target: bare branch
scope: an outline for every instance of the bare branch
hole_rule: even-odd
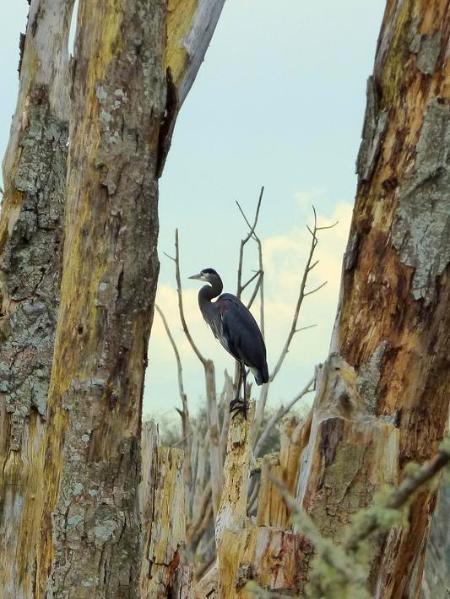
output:
[[[160,316],[167,335],[174,352],[176,360],[177,366],[177,373],[179,392],[182,401],[183,409],[184,410],[186,401],[186,412],[187,410],[187,397],[184,388],[182,366],[180,355],[175,341],[168,325],[167,320],[163,312],[159,306],[155,305],[156,310]]]
[[[249,232],[245,238],[241,240],[239,254],[238,269],[237,292],[236,294],[238,298],[240,298],[243,290],[242,279],[242,274],[244,254],[244,250],[245,246],[250,239],[255,236],[255,230],[258,222],[260,210],[261,205],[264,193],[264,187],[262,187],[260,193],[258,200],[254,220],[251,225],[241,206],[238,201],[237,203],[238,208],[246,223],[249,228]]]
[[[324,282],[315,288],[309,291],[304,293],[304,297],[306,297],[315,293],[321,289],[326,285],[327,285],[327,281]]]
[[[244,241],[246,243],[254,233],[258,222],[259,214],[262,201],[264,193],[264,186],[262,186],[260,192],[257,204],[253,225],[250,224],[243,210],[238,201],[236,203],[242,215],[250,230],[247,236]]]
[[[212,500],[211,496],[212,492],[210,481],[209,480],[203,491],[200,501],[200,507],[198,511],[199,515],[198,519],[196,521],[189,525],[187,533],[189,541],[193,546],[195,548],[207,528],[209,523],[209,519],[211,519],[213,514],[212,509]]]
[[[317,327],[319,325],[315,324],[310,324],[312,325],[309,325],[302,327],[296,329],[295,332],[298,333],[303,331],[306,330]]]
[[[213,519],[213,509],[211,499],[210,502],[202,513],[202,518],[198,526],[193,532],[191,540],[191,544],[194,551],[202,537],[209,527]]]
[[[316,231],[320,231],[327,230],[331,229],[338,225],[339,221],[337,219],[333,224],[326,226],[317,227],[316,230]]]
[[[203,356],[194,341],[191,335],[185,318],[184,311],[182,294],[182,290],[180,268],[179,245],[178,229],[176,229],[175,236],[175,265],[176,275],[177,291],[179,312],[183,330],[188,341],[196,355],[205,368],[208,360]]]
[[[318,243],[317,232],[326,228],[332,227],[318,227],[317,222],[317,214],[313,205],[314,224],[312,230],[308,225],[307,228],[312,237],[309,254],[307,259],[306,264],[300,284],[297,302],[295,308],[291,326],[288,335],[277,362],[269,378],[269,382],[272,382],[278,373],[287,355],[291,343],[294,336],[298,330],[297,323],[304,298],[314,293],[323,287],[325,283],[313,290],[308,292],[305,290],[308,277],[311,270],[317,265],[318,261],[313,262],[314,253]]]
[[[262,273],[259,273],[259,277],[251,296],[247,304],[247,308],[250,309],[253,304],[255,300],[261,285],[262,281]]]
[[[246,283],[242,285],[242,287],[241,291],[243,292],[246,288],[249,285],[258,277],[260,276],[261,272],[260,270],[259,270],[255,272],[255,273]]]
[[[224,375],[224,388],[222,394],[221,399],[223,406],[223,412],[222,427],[220,437],[220,446],[221,450],[222,460],[224,460],[227,442],[227,438],[230,418],[229,405],[233,397],[233,378],[229,375],[227,370],[225,370]]]

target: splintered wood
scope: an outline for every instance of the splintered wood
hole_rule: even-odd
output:
[[[252,590],[258,587],[275,592],[297,594],[302,593],[307,578],[308,564],[313,551],[311,543],[301,534],[271,527],[258,527],[252,525],[241,531],[226,530],[223,537],[223,548],[219,562],[219,599],[253,599],[259,595]]]
[[[162,599],[171,596],[181,599],[189,599],[192,595],[192,572],[188,565],[184,563],[182,552],[186,538],[185,495],[183,468],[184,458],[182,450],[159,446],[157,430],[154,424],[146,423],[143,430],[142,468],[143,476],[140,487],[141,520],[143,528],[143,555],[140,579],[140,598],[145,599]]]
[[[210,571],[196,587],[196,596],[200,598],[202,589],[208,589],[211,597],[230,598],[248,598],[256,596],[246,583],[252,583],[273,591],[289,591],[302,592],[307,566],[312,549],[308,540],[302,534],[273,527],[275,520],[282,526],[287,523],[288,516],[281,498],[268,479],[263,479],[261,493],[263,498],[258,518],[263,523],[272,526],[255,526],[246,516],[250,465],[252,460],[251,439],[251,424],[253,420],[254,404],[252,404],[247,422],[239,416],[231,420],[224,471],[224,487],[216,524],[216,537],[218,561],[217,577],[219,581],[214,585],[215,570]],[[282,468],[279,464],[281,456],[270,456],[265,462],[274,464],[293,490],[301,448],[301,437],[302,423],[292,419],[286,423],[281,452]]]
[[[282,528],[288,527],[290,522],[289,511],[280,493],[272,481],[272,476],[284,483],[287,491],[291,494],[295,493],[299,469],[300,458],[308,439],[310,421],[305,422],[294,416],[284,418],[280,432],[280,452],[276,454],[268,454],[262,458],[261,479],[258,503],[257,518],[256,522],[258,526],[272,526]]]

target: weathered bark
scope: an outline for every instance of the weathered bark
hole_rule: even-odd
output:
[[[247,501],[250,466],[252,455],[250,433],[255,411],[255,401],[250,401],[247,418],[237,415],[231,419],[229,430],[226,457],[224,467],[224,482],[219,509],[216,520],[215,533],[219,562],[221,553],[222,537],[226,529],[234,530],[241,529],[245,522],[247,514]]]
[[[348,247],[345,255],[340,306],[332,346],[356,371],[367,409],[380,418],[389,418],[398,425],[400,436],[399,464],[402,468],[410,460],[422,462],[433,454],[442,438],[448,413],[450,377],[448,350],[450,338],[450,204],[448,200],[450,181],[449,159],[450,119],[449,55],[450,13],[446,2],[439,0],[390,0],[387,5],[377,50],[374,73],[368,84],[367,107],[362,144],[358,160],[358,188]],[[434,492],[424,489],[411,504],[409,530],[395,529],[388,537],[376,575],[375,596],[386,599],[417,597],[420,590],[422,549],[434,501]],[[329,435],[337,434],[337,423],[329,430]]]
[[[130,0],[104,5],[81,0],[78,18],[77,57],[73,74],[72,105],[61,298],[49,395],[49,423],[46,436],[44,475],[44,505],[37,577],[37,595],[44,595],[47,587],[54,597],[133,597],[138,593],[140,528],[137,494],[140,472],[139,444],[142,388],[157,277],[157,188],[158,138],[165,107],[164,37],[165,7],[163,1],[148,2]]]
[[[73,2],[69,0],[35,0],[31,3],[26,35],[23,39],[19,95],[8,147],[3,164],[4,192],[0,225],[0,464],[0,595],[7,597],[27,597],[32,595],[35,565],[29,554],[30,548],[35,546],[39,530],[23,506],[32,499],[37,480],[36,457],[39,453],[45,430],[48,384],[52,359],[58,300],[62,241],[62,218],[64,206],[69,112],[67,43]]]
[[[195,79],[204,58],[226,0],[168,0],[167,8],[168,12],[166,64],[171,67],[177,89],[180,106],[186,97]]]

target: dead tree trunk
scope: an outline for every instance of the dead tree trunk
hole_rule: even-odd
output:
[[[0,382],[2,544],[0,548],[0,591],[19,597],[67,596],[136,596],[139,571],[140,528],[137,489],[140,473],[139,444],[142,386],[157,276],[157,179],[162,170],[177,112],[194,80],[218,20],[224,0],[186,6],[182,3],[125,1],[99,6],[80,1],[76,54],[72,72],[73,101],[70,105],[67,45],[73,1],[33,0],[21,60],[21,89],[4,168],[5,190],[0,229],[2,311],[1,315]],[[47,399],[59,293],[62,230],[61,221],[66,199],[65,249],[59,317],[48,407]],[[66,188],[66,166],[69,112],[71,124],[69,170]]]
[[[399,428],[399,452],[397,460],[400,469],[410,460],[422,462],[433,454],[443,436],[448,412],[450,376],[448,352],[450,337],[450,204],[448,198],[450,179],[449,155],[450,117],[449,57],[450,15],[447,4],[436,0],[390,0],[387,5],[377,50],[374,74],[368,81],[367,105],[362,144],[358,160],[358,188],[350,237],[344,261],[340,306],[331,349],[356,371],[356,392],[361,394],[367,413],[382,423],[389,421]],[[409,529],[396,528],[388,535],[381,558],[372,569],[372,589],[375,597],[386,599],[415,598],[419,593],[423,565],[422,552],[435,494],[424,488],[412,503]],[[315,460],[300,475],[300,496],[313,515],[320,503],[328,515],[333,513],[327,497],[320,498],[319,471],[333,468],[334,486],[350,483],[352,474],[338,464],[344,456],[342,452],[358,431],[338,419],[329,422],[322,446],[314,453],[312,435],[308,450]],[[342,514],[339,510],[331,520],[342,521]],[[354,397],[342,395],[342,406]]]
[[[33,592],[35,563],[28,552],[35,546],[39,530],[23,507],[33,500],[36,483],[36,457],[40,450],[45,431],[47,408],[47,395],[53,349],[59,290],[69,113],[69,89],[67,43],[73,2],[65,0],[36,0],[31,4],[26,35],[22,40],[19,95],[8,147],[3,165],[5,187],[0,225],[0,462],[0,595],[7,597],[30,597]]]
[[[64,253],[60,305],[49,394],[49,418],[45,446],[43,514],[37,577],[38,590],[43,596],[48,585],[54,595],[123,597],[137,595],[140,532],[137,494],[140,472],[141,395],[158,269],[156,248],[158,227],[157,202],[158,137],[165,107],[164,37],[165,7],[162,0],[150,3],[137,0],[104,5],[81,0],[74,75],[68,169]]]

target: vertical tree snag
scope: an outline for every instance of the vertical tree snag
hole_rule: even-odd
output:
[[[400,430],[400,467],[410,460],[423,461],[434,453],[445,429],[449,405],[450,369],[449,353],[450,331],[450,203],[448,197],[450,182],[450,65],[448,50],[450,30],[448,3],[440,0],[390,0],[387,5],[378,45],[373,78],[369,78],[363,139],[357,165],[359,177],[355,209],[344,265],[340,307],[332,346],[356,371],[362,382],[361,389],[369,409],[377,415],[394,419]],[[379,567],[376,596],[385,598],[418,597],[421,576],[416,577],[418,584],[407,586],[420,555],[434,501],[432,492],[424,488],[412,503],[409,529],[392,531],[386,543],[383,560]]]
[[[165,1],[124,0],[103,4],[80,0],[75,66],[73,72],[72,104],[61,298],[49,395],[49,423],[46,436],[44,475],[44,506],[37,578],[37,594],[44,595],[48,588],[54,597],[71,596],[132,597],[137,595],[140,532],[137,493],[140,471],[139,441],[141,422],[141,397],[158,270],[157,245],[157,181],[158,139],[165,106],[164,48],[165,44]]]
[[[3,198],[0,225],[0,462],[0,595],[7,597],[27,597],[32,593],[34,565],[32,554],[38,529],[23,506],[33,495],[37,477],[36,462],[45,428],[48,384],[52,359],[59,287],[62,238],[62,218],[64,206],[69,108],[68,60],[67,47],[73,1],[69,0],[34,0],[31,4],[26,34],[22,46],[19,95],[8,147],[3,164],[5,192]]]

